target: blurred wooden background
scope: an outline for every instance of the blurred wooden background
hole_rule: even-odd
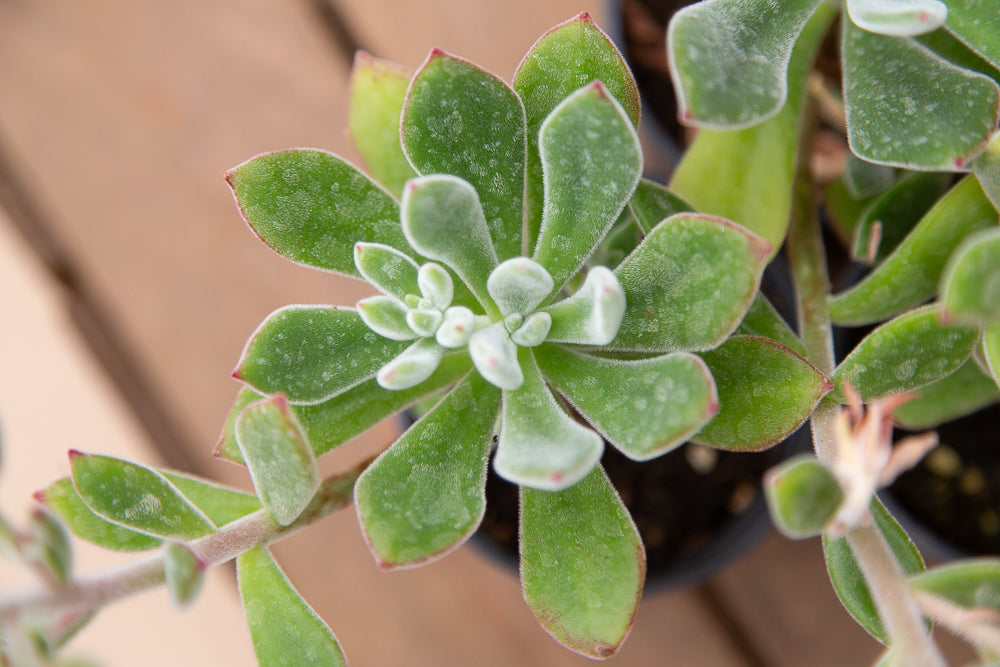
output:
[[[228,375],[247,337],[266,314],[287,302],[352,304],[364,293],[361,285],[290,264],[259,243],[241,222],[221,175],[229,168],[260,152],[296,146],[318,146],[357,159],[346,137],[346,77],[356,48],[415,67],[435,44],[509,78],[524,51],[547,28],[586,9],[605,25],[606,6],[592,1],[372,0],[131,0],[0,0],[0,383],[0,408],[7,450],[0,491],[6,507],[24,507],[27,493],[66,473],[65,449],[109,452],[245,485],[244,470],[212,459],[212,447],[237,387]],[[515,577],[467,548],[420,571],[378,573],[361,539],[353,511],[344,511],[274,550],[290,577],[338,635],[355,667],[399,665],[561,666],[591,664],[548,639],[523,602]],[[841,610],[826,580],[819,542],[793,543],[774,536],[705,586],[647,597],[616,665],[855,665],[871,663],[880,648]],[[249,636],[242,624],[231,569],[218,572],[204,599],[183,615],[172,613],[163,594],[118,604],[77,641],[75,651],[115,665],[252,665]],[[391,443],[396,425],[383,424],[323,464],[333,470]],[[85,552],[84,567],[94,569],[119,560]]]

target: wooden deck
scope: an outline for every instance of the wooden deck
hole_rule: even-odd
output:
[[[547,27],[587,9],[602,23],[604,4],[592,1],[322,0],[111,1],[1,0],[0,5],[0,270],[0,409],[7,434],[1,493],[7,508],[66,470],[65,450],[71,447],[171,465],[231,483],[247,484],[244,470],[212,459],[211,449],[237,386],[228,375],[248,335],[266,314],[287,302],[353,304],[362,294],[360,285],[296,267],[272,253],[245,230],[221,177],[225,170],[262,151],[313,145],[356,157],[344,134],[346,77],[354,47],[415,67],[434,44],[509,77],[523,52]],[[565,666],[592,663],[559,647],[541,630],[523,601],[515,578],[467,548],[425,569],[391,574],[378,573],[360,537],[354,512],[344,512],[275,548],[290,577],[338,635],[355,667],[400,665]],[[844,614],[828,586],[818,542],[792,543],[773,536],[745,558],[698,589],[649,596],[640,608],[636,626],[615,665],[812,665],[868,665],[880,647]],[[223,570],[195,609],[177,618],[161,595],[122,603],[108,612],[99,631],[81,636],[76,653],[103,658],[106,665],[252,665],[252,654],[229,570]],[[395,425],[385,423],[333,457],[333,469],[384,446],[394,437]],[[119,624],[127,624],[128,646],[110,645]],[[87,552],[85,567],[100,568],[103,556]]]

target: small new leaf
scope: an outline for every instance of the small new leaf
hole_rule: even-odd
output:
[[[171,542],[165,545],[163,553],[165,579],[172,606],[176,610],[180,610],[188,606],[197,596],[203,583],[206,564],[184,544]]]
[[[778,529],[787,536],[794,539],[810,537],[821,533],[835,514],[844,496],[843,490],[830,470],[812,456],[804,455],[788,461],[769,471],[765,477],[764,484],[765,495],[771,515]]]

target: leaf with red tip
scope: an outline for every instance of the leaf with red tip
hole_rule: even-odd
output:
[[[354,244],[359,241],[384,244],[406,252],[408,247],[399,226],[399,206],[391,195],[353,166],[334,154],[312,149],[297,149],[258,156],[232,169],[226,177],[247,223],[261,239],[281,255],[300,264],[358,277],[353,257]]]
[[[386,569],[418,566],[441,557],[459,546],[479,526],[485,507],[486,465],[500,401],[500,391],[472,372],[436,406],[408,430],[359,477],[355,489],[355,502],[365,537],[380,567]]]
[[[525,599],[545,629],[568,648],[591,658],[605,659],[615,654],[631,629],[645,579],[645,553],[637,530],[627,510],[602,469],[598,465],[578,484],[558,492],[544,491],[521,487],[521,576]]]

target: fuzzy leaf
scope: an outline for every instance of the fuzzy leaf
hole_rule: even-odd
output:
[[[517,348],[502,321],[476,332],[469,340],[469,354],[478,371],[489,382],[500,389],[516,390],[521,386],[524,380],[517,356]]]
[[[769,471],[764,480],[765,497],[776,526],[787,538],[800,539],[820,534],[836,512],[843,499],[844,495],[839,483],[828,468],[811,455],[803,455],[785,462]]]
[[[536,347],[544,342],[548,336],[552,326],[552,317],[546,312],[536,312],[526,318],[520,328],[511,333],[511,340],[517,345],[521,347]]]
[[[979,329],[961,326],[949,327],[940,323],[940,310],[932,305],[908,312],[880,326],[867,335],[838,366],[833,377],[838,389],[838,398],[843,398],[843,384],[848,381],[866,403],[890,395],[916,389],[940,379],[955,371],[968,360],[979,338]]]
[[[983,336],[983,345],[986,364],[995,382],[1000,388],[1000,322],[984,327]]]
[[[261,509],[262,505],[254,495],[235,489],[220,485],[214,482],[189,475],[161,470],[160,472],[194,505],[208,517],[214,525],[220,527]]]
[[[487,282],[487,289],[503,316],[518,314],[525,316],[533,312],[538,305],[550,294],[553,288],[553,279],[546,269],[536,262],[526,257],[516,257],[503,262],[491,273]]]
[[[355,56],[349,79],[348,131],[358,152],[363,158],[372,176],[398,198],[406,181],[417,175],[404,154],[400,142],[400,117],[412,71],[394,63],[374,57],[363,51],[358,51]]]
[[[433,307],[443,310],[450,306],[454,295],[454,284],[450,275],[445,268],[435,263],[427,263],[419,268],[417,279],[420,294],[429,301]]]
[[[912,430],[922,430],[935,427],[943,423],[972,413],[984,407],[1000,400],[1000,389],[991,377],[986,376],[974,361],[970,360],[955,372],[921,388],[917,397],[908,401],[893,412],[893,418],[905,428]]]
[[[433,338],[427,337],[417,341],[381,368],[376,375],[376,380],[381,387],[391,390],[398,390],[409,389],[420,384],[429,378],[439,366],[445,351]]]
[[[992,139],[984,151],[972,164],[972,168],[985,193],[996,209],[1000,210],[1000,131]]]
[[[533,258],[548,270],[557,291],[577,272],[614,224],[635,190],[642,168],[642,155],[635,130],[624,110],[599,81],[577,90],[556,107],[540,127],[539,148],[544,175],[544,206],[541,226]]]
[[[434,49],[415,76],[408,93],[400,127],[404,150],[417,171],[423,174],[451,174],[468,182],[478,193],[497,255],[501,261],[522,254],[523,199],[526,152],[526,129],[525,110],[519,97],[505,82],[474,64]]]
[[[211,533],[215,527],[208,517],[183,496],[173,484],[157,471],[122,459],[71,451],[70,456],[73,484],[79,496],[94,513],[114,523],[149,535],[182,540],[194,539]]]
[[[769,301],[759,291],[735,333],[744,335],[764,337],[777,341],[797,354],[804,357],[806,353],[805,346]]]
[[[990,610],[1000,613],[1000,558],[979,558],[954,562],[939,566],[913,576],[910,580],[911,586],[919,590],[934,594],[966,609]]]
[[[880,321],[921,303],[935,294],[940,276],[950,255],[964,238],[978,231],[997,226],[998,214],[974,178],[968,177],[957,184],[931,209],[885,261],[854,287],[831,298],[829,304],[831,315],[835,323],[847,325],[860,325]]]
[[[67,477],[55,482],[44,490],[36,494],[36,498],[60,518],[71,532],[81,538],[106,549],[125,552],[151,550],[161,545],[161,539],[129,529],[106,520],[92,511],[80,498],[75,489],[71,478]]]
[[[1000,87],[987,76],[963,69],[946,61],[916,41],[907,38],[879,35],[859,29],[845,17],[843,24],[844,99],[849,142],[853,151],[862,158],[876,162],[915,169],[946,170],[962,170],[970,158],[982,149],[997,123],[1000,97]]]
[[[874,233],[878,235],[879,240],[874,258],[875,262],[882,262],[889,256],[950,187],[951,174],[931,172],[910,172],[904,174],[893,186],[879,197],[862,213],[854,229],[852,244],[852,254],[855,259],[866,260]]]
[[[523,347],[518,358],[525,382],[516,391],[505,391],[503,396],[501,429],[494,464],[497,474],[513,483],[547,491],[556,491],[570,487],[591,472],[603,453],[603,442],[595,432],[573,420],[559,405],[547,387],[531,352]]]
[[[712,0],[681,9],[673,17],[668,27],[668,53],[670,69],[678,99],[679,117],[686,122],[700,126],[736,128],[749,126],[774,116],[784,105],[788,95],[788,68],[796,41],[820,0],[788,0],[780,4],[759,0]]]
[[[663,454],[681,444],[717,413],[718,403],[713,380],[705,364],[696,356],[686,353],[675,353],[655,358],[630,361],[606,359],[569,351],[558,346],[548,345],[536,352],[537,362],[544,375],[602,435],[629,457],[636,460],[647,460]]]
[[[295,520],[313,497],[319,485],[319,472],[305,435],[291,411],[284,396],[279,395],[248,405],[237,418],[234,427],[235,435],[242,457],[248,468],[257,494],[262,504],[280,525],[287,526]]]
[[[500,402],[500,392],[475,373],[471,374],[364,471],[355,487],[355,498],[365,537],[381,569],[416,566],[438,558],[458,547],[479,526],[485,507],[485,485],[487,461]]]
[[[788,67],[788,99],[774,117],[760,124],[739,131],[703,129],[686,151],[671,180],[670,189],[701,212],[723,217],[741,224],[772,244],[772,258],[782,246],[791,212],[793,187],[803,119],[802,109],[806,90],[805,83],[816,52],[833,15],[833,5],[822,3],[798,40]],[[755,11],[758,0],[745,4],[746,10]],[[735,71],[743,66],[730,64],[726,66]],[[696,5],[684,11],[694,11]],[[717,62],[713,57],[704,60]],[[778,11],[784,11],[785,2]]]
[[[470,370],[471,364],[467,353],[446,355],[437,370],[426,381],[406,390],[388,390],[379,386],[375,380],[370,380],[321,403],[305,406],[290,406],[306,434],[314,455],[318,457],[371,428],[380,421],[438,392],[457,381]],[[264,397],[246,386],[240,392],[231,410],[217,448],[217,455],[239,463],[243,462],[232,430],[236,416],[248,405]]]
[[[939,0],[846,0],[847,11],[851,21],[863,30],[888,36],[909,36],[921,34],[937,29],[943,25],[948,14],[948,7]]]
[[[624,108],[633,126],[638,126],[640,114],[640,99],[635,81],[621,54],[605,33],[596,25],[588,14],[584,13],[552,28],[535,43],[520,62],[512,83],[524,103],[527,120],[528,152],[526,202],[526,249],[534,248],[542,220],[543,192],[542,162],[539,156],[538,141],[540,127],[547,117],[563,100],[583,86],[594,81],[601,81]]]
[[[989,6],[980,0],[947,0],[948,14],[945,27],[980,55],[992,63],[995,67],[1000,68],[1000,14],[990,11]]]
[[[354,276],[358,276],[353,260],[354,244],[360,241],[385,244],[404,251],[409,249],[399,226],[399,208],[392,196],[354,167],[332,153],[309,149],[299,149],[261,155],[233,168],[226,177],[246,222],[261,239],[280,254],[297,263]]]
[[[346,661],[336,638],[315,611],[300,597],[265,547],[257,547],[237,557],[237,577],[241,599],[253,642],[258,664],[265,667],[295,667],[301,665],[321,665],[325,667],[346,667]]]
[[[478,194],[468,182],[454,176],[438,175],[422,177],[409,182],[404,191],[402,203],[402,227],[411,245],[425,256],[445,263],[463,279],[484,307],[491,312],[492,302],[486,289],[486,280],[498,263],[497,257]]]
[[[851,548],[846,538],[829,539],[823,536],[823,544],[827,568],[834,589],[845,608],[866,631],[884,644],[887,638],[869,589]],[[905,574],[913,574],[923,571],[925,567],[919,552],[907,534],[876,497],[872,502],[871,511],[876,525],[884,537]]]
[[[382,366],[403,351],[409,344],[384,338],[371,331],[354,309],[325,306],[287,306],[273,312],[252,335],[243,352],[233,376],[265,394],[284,393],[292,403],[311,404],[321,402],[373,377]]]
[[[606,268],[598,266],[590,269],[582,286],[571,296],[545,309],[545,313],[551,316],[552,327],[548,334],[548,341],[585,345],[607,345],[614,339],[619,331],[626,310],[626,296],[616,275]]]
[[[370,243],[356,243],[354,247],[354,262],[359,274],[367,281],[384,293],[393,297],[400,301],[404,301],[408,295],[420,294],[418,279],[419,268],[416,262],[407,254],[386,245]]]
[[[164,548],[163,556],[165,577],[172,607],[176,610],[180,610],[189,605],[197,596],[203,583],[206,563],[193,553],[188,546],[178,543],[168,543]]]
[[[526,601],[545,629],[567,647],[588,657],[604,659],[615,654],[631,628],[645,579],[645,553],[637,530],[628,512],[602,469],[598,465],[578,484],[558,492],[536,490],[523,486],[521,490],[521,577]]]
[[[419,336],[407,322],[411,311],[402,303],[395,298],[383,295],[377,295],[360,300],[356,305],[357,312],[367,327],[382,337],[397,341],[406,341],[415,339]]]
[[[1000,322],[1000,228],[994,228],[979,233],[966,239],[950,258],[941,278],[940,299],[944,309],[943,316],[949,323],[956,322],[972,324]]]
[[[722,219],[696,214],[678,214],[660,223],[643,242],[615,271],[626,294],[626,312],[617,337],[609,344],[614,350],[660,352],[710,349],[722,342],[738,325],[754,298],[763,268],[771,249],[768,243],[740,227]]]
[[[720,413],[692,438],[694,442],[732,451],[761,451],[779,442],[791,434],[808,418],[816,404],[832,387],[832,383],[802,357],[771,339],[746,336],[734,336],[717,348],[701,355],[716,382]]]
[[[636,218],[644,234],[649,234],[663,220],[679,213],[694,212],[693,208],[679,197],[671,192],[664,186],[646,179],[641,179],[629,203],[629,207]]]

